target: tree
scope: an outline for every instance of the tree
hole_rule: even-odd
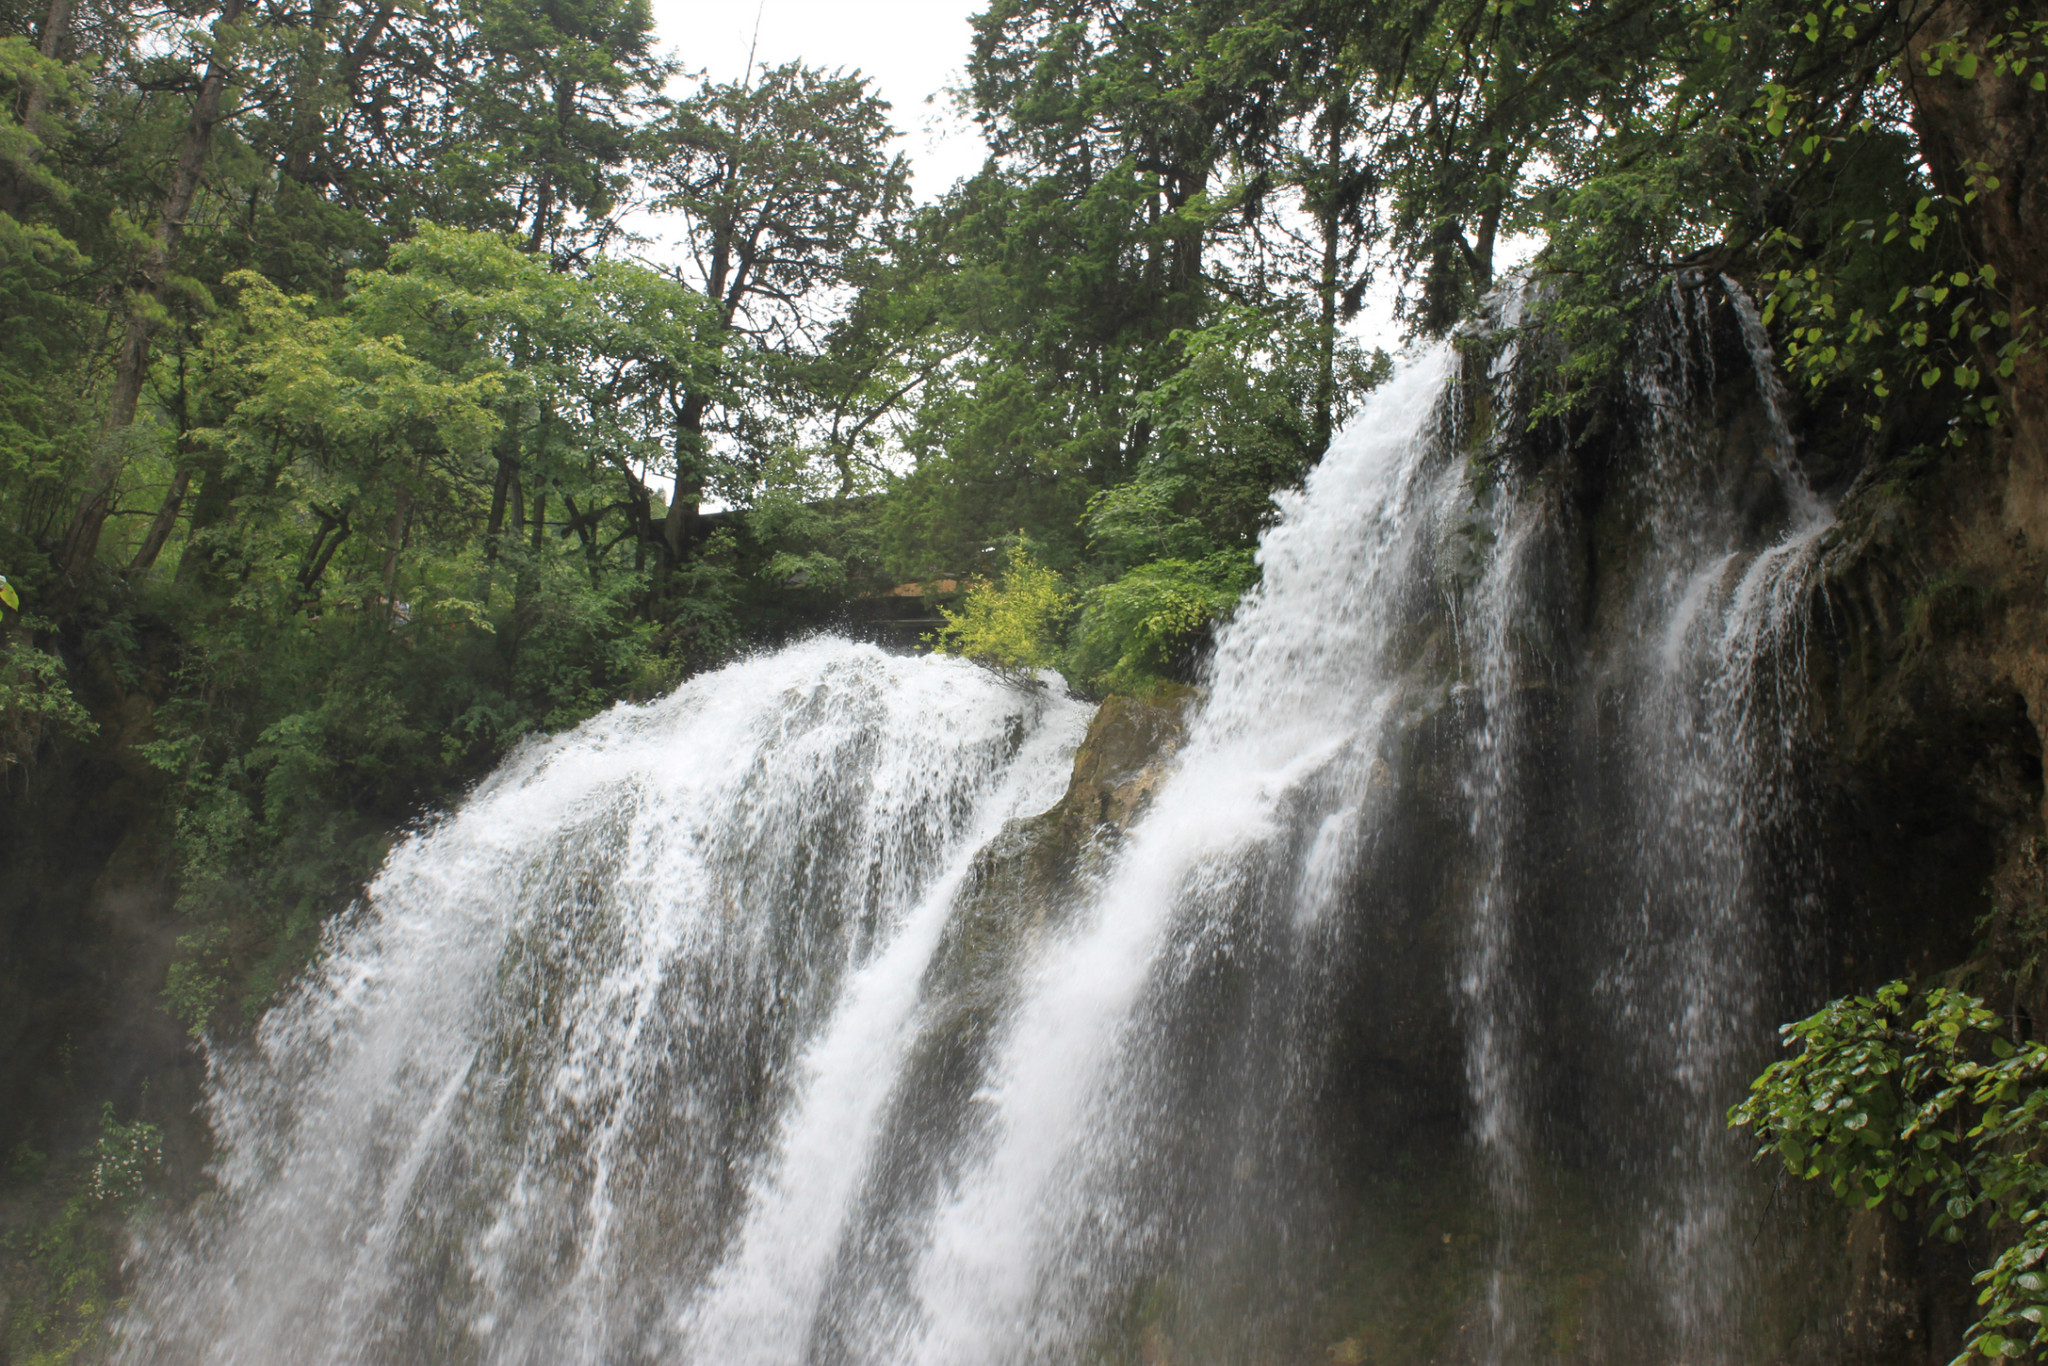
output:
[[[75,576],[95,555],[104,523],[112,508],[150,362],[153,339],[160,325],[172,263],[192,211],[216,128],[223,117],[228,82],[243,35],[237,29],[246,6],[245,0],[225,0],[214,21],[206,64],[191,106],[152,237],[142,252],[129,292],[122,338],[115,363],[102,433],[85,488],[58,557],[68,576]]]
[[[997,537],[1024,526],[1054,564],[1119,574],[1142,562],[1130,535],[1090,545],[1103,529],[1149,519],[1186,556],[1247,545],[1269,514],[1271,492],[1302,477],[1373,370],[1339,335],[1365,282],[1361,254],[1370,239],[1373,177],[1356,141],[1358,74],[1338,61],[1349,39],[1328,6],[1183,3],[1017,3],[994,6],[977,23],[972,96],[993,153],[987,169],[919,223],[904,255],[928,263],[924,293],[944,335],[961,338],[944,385],[927,384],[900,436],[915,464],[890,504],[891,538],[901,570],[972,564]]]
[[[773,389],[823,350],[845,280],[885,249],[909,196],[906,165],[881,151],[890,136],[886,104],[871,92],[864,78],[789,64],[734,83],[708,85],[676,107],[651,130],[650,155],[659,209],[680,216],[692,262],[687,279],[710,303],[724,342],[723,395],[707,382],[678,384],[671,391],[675,488],[662,529],[664,565],[677,565],[692,551],[698,511],[713,469],[706,423],[720,409],[724,434],[739,443],[738,462],[727,467],[726,493],[743,497],[749,475],[775,440],[764,414],[733,399],[739,376]]]
[[[650,108],[672,68],[652,55],[652,13],[647,0],[468,0],[466,7],[468,76],[461,94],[462,136],[437,168],[461,184],[469,196],[501,193],[501,186],[516,187],[516,199],[503,206],[523,227],[529,252],[581,257],[610,234],[607,221],[627,183],[626,167],[633,156],[636,118]]]

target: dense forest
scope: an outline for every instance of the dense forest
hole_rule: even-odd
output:
[[[118,1282],[119,1221],[159,1176],[172,1081],[95,1051],[120,997],[174,1041],[243,1029],[305,961],[399,830],[457,796],[518,743],[811,629],[886,630],[905,601],[946,611],[932,643],[1009,669],[1058,668],[1083,695],[1142,694],[1186,679],[1211,629],[1257,579],[1257,535],[1392,362],[1355,341],[1360,307],[1390,297],[1409,336],[1458,335],[1515,268],[1521,327],[1548,360],[1534,421],[1569,443],[1623,363],[1644,307],[1724,273],[1748,285],[1817,441],[1872,480],[1937,480],[1959,450],[2044,439],[2041,334],[2048,24],[2034,8],[1950,0],[996,0],[974,20],[962,101],[988,146],[984,167],[928,204],[914,202],[886,103],[858,71],[793,63],[718,84],[659,46],[646,0],[0,1],[0,764],[4,963],[7,1360],[56,1362],[86,1348]],[[76,910],[109,867],[163,891],[122,963]]]

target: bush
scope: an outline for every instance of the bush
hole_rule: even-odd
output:
[[[1143,692],[1166,680],[1186,681],[1196,653],[1258,576],[1250,551],[1222,551],[1197,560],[1165,559],[1138,566],[1119,579],[1090,590],[1084,597],[1069,662],[1070,673],[1084,686],[1106,692]]]
[[[1158,559],[1077,595],[1060,575],[1040,563],[1020,545],[999,581],[973,581],[958,612],[941,609],[947,625],[926,638],[942,653],[958,655],[1018,676],[1057,667],[1077,689],[1094,694],[1146,694],[1169,682],[1188,682],[1198,651],[1259,575],[1249,550],[1220,551],[1200,559]]]
[[[19,639],[0,651],[0,771],[33,764],[45,741],[63,736],[86,740],[98,732],[96,724],[71,693],[61,661]]]
[[[1060,665],[1064,633],[1074,597],[1061,574],[1039,563],[1021,543],[1010,555],[1008,565],[999,582],[980,579],[971,582],[958,612],[941,608],[946,624],[925,639],[940,653],[962,656],[1009,674],[1027,675]]]
[[[1976,998],[1950,988],[1933,988],[1916,1000],[1908,985],[1895,981],[1870,996],[1838,1000],[1782,1031],[1801,1051],[1772,1065],[1753,1083],[1751,1096],[1729,1112],[1731,1125],[1751,1127],[1763,1142],[1757,1158],[1776,1157],[1801,1179],[1825,1181],[1838,1199],[1905,1218],[1920,1216],[1935,1235],[1959,1242],[1967,1220],[1979,1220],[2000,1247],[1990,1266],[1976,1275],[1983,1315],[1968,1331],[1962,1356],[2039,1361],[2048,1342],[2048,1076],[2048,1043],[2021,1043],[2008,1036],[2007,1021]]]

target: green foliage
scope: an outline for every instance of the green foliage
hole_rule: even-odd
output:
[[[705,85],[671,108],[647,130],[645,153],[659,207],[680,217],[691,263],[677,273],[699,293],[711,319],[716,362],[671,391],[676,491],[665,539],[679,549],[677,510],[694,506],[707,490],[740,505],[792,484],[789,455],[822,435],[841,498],[853,493],[849,448],[876,416],[850,418],[871,367],[831,354],[845,288],[871,273],[885,253],[908,200],[908,164],[888,154],[887,106],[860,76],[789,64],[749,73],[738,82]]]
[[[204,1037],[225,1000],[228,988],[222,956],[227,936],[224,926],[213,923],[176,938],[176,954],[168,968],[161,999],[167,1012],[185,1028],[188,1036],[196,1040]]]
[[[940,609],[946,623],[929,637],[938,652],[958,655],[1022,678],[1059,665],[1064,634],[1073,606],[1073,593],[1060,574],[1037,561],[1021,542],[1010,552],[1008,565],[999,580],[977,580],[969,586],[959,611]]]
[[[1906,137],[1868,117],[1853,123],[1800,89],[1771,85],[1759,99],[1755,118],[1790,145],[1809,169],[1849,163],[1874,141],[1895,147],[1881,196],[1852,193],[1800,235],[1781,226],[1770,231],[1764,247],[1782,263],[1763,276],[1771,288],[1764,316],[1783,327],[1785,366],[1816,391],[1835,385],[1857,394],[1865,423],[1881,428],[1880,411],[1898,389],[1924,403],[1930,390],[1948,416],[1945,444],[1961,445],[1971,426],[1997,424],[2006,403],[1999,391],[2043,345],[2039,321],[1989,263],[1975,259],[1964,220],[1972,204],[2003,189],[1994,167],[1978,160],[1947,169],[1949,183],[1929,183],[1897,173],[1915,157]],[[2032,92],[2042,91],[2041,55],[2048,21],[2026,19],[2014,8],[1988,37],[1974,45],[1958,33],[1924,45],[1911,78],[1928,86],[2026,79]],[[1867,45],[1884,34],[1887,20],[1873,4],[1860,3],[1799,15],[1790,31],[1820,49]],[[1895,43],[1883,55],[1891,80],[1905,80],[1911,58]]]
[[[47,744],[61,738],[88,739],[97,733],[98,726],[72,693],[61,661],[17,637],[0,646],[0,773],[32,765]]]
[[[140,1198],[162,1164],[162,1133],[158,1126],[138,1119],[126,1125],[117,1123],[111,1101],[103,1106],[100,1133],[84,1183],[84,1196],[99,1205],[125,1205]]]
[[[901,270],[883,275],[870,345],[896,348],[910,413],[900,437],[911,467],[892,480],[883,513],[887,562],[906,578],[972,569],[1002,535],[1023,526],[1051,565],[1092,580],[1149,560],[1248,547],[1269,514],[1272,491],[1293,483],[1321,456],[1333,427],[1381,371],[1341,331],[1362,287],[1368,179],[1344,140],[1356,127],[1318,102],[1349,100],[1349,75],[1334,67],[1323,18],[1301,4],[1218,6],[1167,0],[1005,0],[977,18],[970,95],[992,152],[985,170],[911,223],[897,254]]]
[[[1039,561],[1020,537],[1009,552],[1007,566],[1000,578],[972,580],[958,610],[940,609],[947,623],[927,638],[939,652],[964,656],[1013,675],[1029,675],[1043,669],[1059,669],[1075,686],[1092,693],[1144,694],[1189,676],[1194,654],[1258,576],[1249,550],[1219,551],[1197,560],[1163,559],[1141,564],[1113,580],[1077,593],[1065,578]]]
[[[1220,551],[1199,560],[1165,559],[1140,565],[1118,579],[1090,590],[1082,597],[1068,670],[1092,690],[1141,694],[1163,681],[1183,679],[1189,674],[1190,656],[1257,578],[1257,570],[1248,551]]]
[[[1935,1235],[1959,1241],[1967,1228],[1981,1227],[1998,1252],[1976,1279],[1983,1313],[1967,1334],[1959,1364],[1974,1356],[2040,1361],[2048,1342],[2048,1043],[2015,1043],[2006,1022],[1979,999],[1946,987],[1915,993],[1896,981],[1868,996],[1839,1000],[1783,1031],[1800,1052],[1774,1064],[1753,1084],[1750,1097],[1730,1111],[1730,1123],[1751,1128],[1762,1142],[1758,1158],[1776,1156],[1796,1177],[1824,1181],[1838,1198],[1871,1209],[1887,1208],[1900,1219],[1920,1214]]]
[[[1138,413],[1152,425],[1148,455],[1128,483],[1112,486],[1091,510],[1090,529],[1099,545],[1110,537],[1124,556],[1188,555],[1194,548],[1184,530],[1150,545],[1130,535],[1134,500],[1122,496],[1125,490],[1143,490],[1140,499],[1163,500],[1200,524],[1207,546],[1249,550],[1271,517],[1273,490],[1297,485],[1320,455],[1326,435],[1318,429],[1318,388],[1326,381],[1335,386],[1328,421],[1341,425],[1363,397],[1391,373],[1392,360],[1382,352],[1368,352],[1347,338],[1334,338],[1326,356],[1320,324],[1312,317],[1278,304],[1262,310],[1226,305],[1204,327],[1174,334],[1181,351],[1179,368],[1139,398]]]
[[[0,1241],[0,1270],[5,1273],[4,1342],[8,1360],[30,1366],[65,1366],[73,1362],[99,1359],[119,1284],[119,1268],[127,1223],[144,1205],[161,1166],[163,1137],[158,1125],[139,1119],[120,1124],[110,1103],[101,1107],[96,1137],[60,1164],[21,1141],[11,1158],[15,1181],[33,1190],[39,1212],[33,1217],[17,1220]]]
[[[652,107],[671,68],[653,54],[653,17],[648,0],[560,0],[540,6],[517,0],[465,0],[459,8],[468,58],[455,102],[459,134],[437,157],[437,170],[467,182],[471,193],[512,180],[518,196],[507,208],[526,211],[530,249],[574,250],[577,237],[600,231],[631,182],[626,167],[635,149],[637,115]],[[585,233],[571,231],[581,217]]]

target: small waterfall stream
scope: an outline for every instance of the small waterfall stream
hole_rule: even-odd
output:
[[[1678,289],[1633,369],[1628,458],[1592,517],[1559,466],[1517,456],[1519,364],[1509,348],[1477,379],[1448,347],[1412,357],[1341,437],[1262,542],[1263,582],[1222,633],[1183,747],[1129,832],[1100,831],[1075,880],[1050,891],[1017,870],[1062,790],[1089,711],[1056,687],[1022,688],[955,660],[901,658],[828,637],[746,661],[522,751],[460,809],[408,839],[250,1045],[216,1052],[208,1095],[221,1150],[213,1199],[143,1237],[122,1339],[127,1362],[914,1363],[1409,1361],[1528,1363],[1755,1360],[1754,1193],[1719,1116],[1765,1053],[1779,956],[1806,874],[1772,851],[1797,842],[1794,786],[1805,603],[1830,514],[1802,479],[1773,373],[1761,433],[1734,434],[1715,416],[1714,306]],[[1768,373],[1752,306],[1729,286],[1739,334]]]

